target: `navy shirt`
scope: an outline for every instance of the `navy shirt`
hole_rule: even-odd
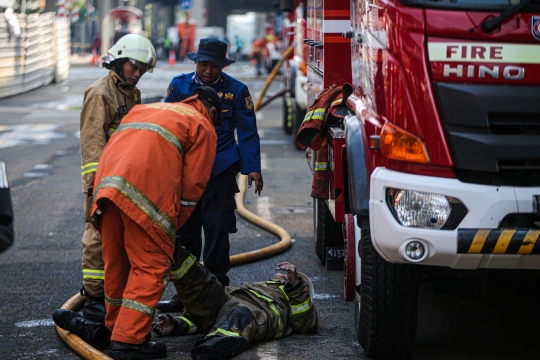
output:
[[[252,98],[246,85],[222,72],[221,78],[217,83],[209,85],[217,92],[221,99],[222,109],[221,115],[223,126],[216,126],[216,132],[218,137],[217,152],[212,172],[215,177],[237,161],[241,160],[240,173],[245,174],[252,172],[261,172],[260,157],[260,139],[257,131],[256,120]],[[173,78],[166,92],[165,102],[179,102],[189,97],[193,90],[200,86],[195,79],[195,72],[185,74],[181,74]],[[238,144],[235,139],[235,129],[237,134]]]

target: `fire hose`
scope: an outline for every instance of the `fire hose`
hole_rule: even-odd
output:
[[[285,229],[262,218],[254,214],[247,209],[244,204],[244,199],[247,186],[247,176],[241,174],[238,179],[239,188],[240,192],[236,195],[237,213],[247,221],[279,237],[280,241],[272,245],[259,249],[243,253],[230,256],[230,260],[231,266],[236,266],[267,258],[285,251],[291,247],[291,238],[289,233]],[[61,339],[73,350],[80,356],[87,360],[113,360],[91,346],[76,335],[60,328],[56,326],[57,332]],[[268,77],[262,90],[254,105],[254,110],[257,111],[288,90],[281,91],[270,98],[263,102],[262,101],[267,90],[284,62],[293,51],[293,47],[289,47],[284,53],[280,60],[273,69]],[[85,298],[78,293],[62,305],[61,309],[78,311],[84,306]]]

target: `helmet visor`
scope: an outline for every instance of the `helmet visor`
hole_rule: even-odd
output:
[[[148,64],[146,64],[140,61],[130,58],[128,58],[129,61],[138,68],[143,71],[147,72],[152,73],[154,67]]]

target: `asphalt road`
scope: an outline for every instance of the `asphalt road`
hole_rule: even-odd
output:
[[[67,300],[79,291],[82,283],[80,241],[84,227],[82,214],[83,204],[80,181],[80,160],[78,119],[84,89],[107,71],[94,67],[74,67],[66,83],[50,85],[22,95],[0,100],[0,160],[6,162],[15,212],[16,241],[14,246],[0,256],[0,359],[75,359],[79,357],[57,337],[51,315]],[[265,260],[233,268],[230,273],[231,283],[266,280],[275,273],[275,264],[287,260],[312,278],[316,292],[314,300],[319,313],[319,331],[305,336],[296,334],[283,339],[254,344],[237,359],[354,359],[365,358],[354,334],[354,305],[343,300],[343,278],[340,271],[326,271],[320,264],[314,252],[312,228],[313,221],[310,174],[303,152],[292,146],[291,138],[281,131],[281,100],[276,100],[257,114],[261,140],[262,161],[265,186],[260,198],[248,190],[246,197],[246,207],[256,214],[286,229],[294,241],[288,251]],[[427,283],[421,289],[417,343],[411,359],[538,359],[540,351],[537,333],[539,316],[538,295],[530,294],[483,299],[456,299],[434,295]],[[238,218],[238,233],[231,236],[231,255],[270,245],[278,241],[276,237]],[[159,100],[172,77],[183,71],[193,71],[193,64],[178,64],[173,68],[159,65],[153,74],[145,74],[139,85],[145,99]],[[191,347],[202,335],[162,339],[169,349],[168,359],[188,359]],[[256,100],[265,79],[253,77],[255,70],[247,64],[232,65],[227,71],[245,82]],[[174,294],[170,285],[163,296],[166,300]],[[270,88],[270,94],[279,91],[279,81]]]

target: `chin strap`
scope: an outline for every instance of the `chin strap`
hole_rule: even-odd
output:
[[[124,63],[128,60],[126,59],[118,59],[113,62],[113,71],[115,71],[124,81],[125,82],[127,81],[125,77],[124,68]]]

